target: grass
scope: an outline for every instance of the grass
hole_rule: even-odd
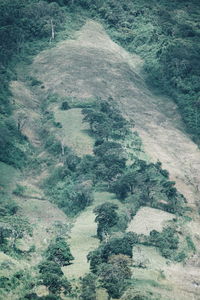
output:
[[[2,162],[0,162],[0,189],[4,190],[6,192],[12,191],[15,187],[15,184],[17,179],[19,175],[18,171],[14,168],[13,167],[6,164]]]
[[[107,192],[97,192],[93,195],[95,199],[92,205],[82,212],[77,218],[71,232],[70,247],[72,253],[75,259],[71,265],[63,268],[64,273],[68,279],[77,278],[82,276],[89,271],[89,264],[86,257],[89,252],[97,248],[99,244],[99,240],[96,237],[97,224],[95,222],[95,216],[92,210],[98,205],[108,201],[116,204],[119,206],[122,204],[113,196],[115,195]]]
[[[140,208],[136,215],[130,223],[128,229],[126,230],[131,231],[132,231],[138,234],[142,234],[149,235],[150,231],[155,230],[161,232],[166,222],[172,220],[176,216],[172,214],[161,210],[148,207],[143,207],[141,208]]]
[[[60,138],[64,141],[65,145],[70,147],[74,150],[77,155],[82,156],[86,154],[92,154],[94,141],[93,141],[92,137],[88,134],[89,130],[89,128],[87,124],[82,122],[83,118],[83,116],[80,108],[74,108],[66,111],[60,110],[57,106],[55,109],[54,107],[55,120],[56,122],[60,122],[62,124],[62,128],[58,129],[57,132],[58,133]]]

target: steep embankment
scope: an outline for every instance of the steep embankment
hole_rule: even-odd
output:
[[[146,87],[140,71],[142,63],[141,59],[137,56],[130,55],[111,40],[99,24],[89,21],[77,34],[77,38],[59,43],[55,48],[44,51],[35,58],[32,68],[32,74],[43,82],[43,91],[46,95],[55,93],[63,97],[74,97],[78,98],[84,102],[89,98],[100,96],[100,97],[105,98],[111,97],[118,102],[123,112],[129,119],[133,118],[136,124],[136,128],[143,140],[145,150],[153,160],[159,160],[163,163],[163,167],[169,171],[171,179],[176,181],[178,190],[184,194],[193,210],[192,216],[194,221],[190,222],[190,229],[197,243],[200,235],[198,215],[196,214],[200,181],[200,176],[198,172],[200,161],[200,153],[197,147],[186,134],[175,104],[170,99],[166,99],[152,94]],[[188,299],[189,295],[196,295],[194,299],[198,299],[199,291],[195,283],[199,273],[198,267],[189,263],[188,267],[183,268],[175,265],[167,268],[167,279],[175,284],[178,291],[174,299]]]

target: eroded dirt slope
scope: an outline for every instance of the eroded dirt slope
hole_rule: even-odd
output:
[[[77,34],[76,39],[65,41],[60,43],[54,48],[44,51],[37,56],[32,67],[32,71],[33,75],[42,81],[44,85],[43,92],[48,94],[55,93],[63,97],[77,97],[83,101],[89,98],[99,96],[106,99],[110,96],[119,103],[121,109],[128,118],[133,118],[136,124],[136,128],[142,138],[145,149],[153,161],[160,160],[165,168],[170,172],[171,179],[176,181],[177,187],[186,197],[190,206],[193,208],[193,217],[194,221],[190,223],[190,228],[197,241],[200,236],[198,215],[194,212],[197,210],[196,204],[199,202],[200,176],[199,172],[200,162],[200,151],[187,135],[184,131],[184,125],[183,125],[176,106],[170,99],[153,95],[146,87],[140,71],[142,64],[142,60],[137,56],[128,54],[127,52],[112,41],[100,25],[92,21],[88,21],[82,29]],[[199,291],[194,283],[200,272],[198,268],[189,264],[188,268],[171,267],[168,271],[169,279],[177,285],[177,289],[180,289],[185,294],[178,297],[178,293],[174,299],[187,299],[192,296],[195,299],[199,299]]]

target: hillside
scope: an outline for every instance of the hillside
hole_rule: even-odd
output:
[[[12,111],[9,116],[2,114],[0,136],[2,140],[6,137],[1,153],[3,158],[5,145],[9,151],[0,164],[1,219],[0,256],[0,283],[1,299],[20,300],[32,299],[67,300],[71,299],[94,300],[120,299],[125,300],[141,299],[183,300],[200,298],[199,268],[200,264],[200,206],[199,201],[200,177],[199,173],[200,153],[198,146],[193,142],[176,103],[169,96],[152,88],[146,82],[147,74],[144,70],[145,59],[140,55],[131,53],[112,40],[112,35],[103,20],[92,20],[89,8],[87,13],[73,2],[67,26],[71,34],[66,36],[66,29],[62,31],[56,41],[46,44],[31,54],[32,60],[19,61],[15,66],[15,76],[9,80],[10,100]],[[75,24],[79,13],[81,23]]]

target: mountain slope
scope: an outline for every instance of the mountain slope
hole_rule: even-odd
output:
[[[199,224],[199,217],[197,213],[199,202],[200,175],[198,171],[200,163],[200,152],[197,147],[186,134],[176,106],[171,100],[154,94],[147,89],[140,71],[142,64],[142,60],[137,56],[128,54],[126,51],[113,42],[105,32],[100,24],[89,20],[76,35],[76,39],[60,42],[55,48],[41,52],[35,59],[31,69],[32,75],[43,82],[43,92],[45,95],[56,94],[67,99],[77,98],[83,103],[95,97],[100,97],[106,99],[111,96],[119,105],[123,113],[129,120],[133,119],[135,122],[135,127],[142,138],[144,144],[145,150],[149,155],[150,159],[161,161],[163,165],[170,173],[170,178],[175,181],[178,189],[188,199],[188,204],[192,209],[191,215],[193,219],[188,226],[198,246],[200,237]],[[167,280],[172,284],[177,291],[174,299],[188,299],[191,292],[195,299],[198,299],[199,292],[198,283],[195,286],[194,282],[198,282],[198,277],[199,271],[191,259],[186,267],[175,265],[167,268]]]
[[[100,25],[94,22],[90,21],[77,33],[77,39],[66,41],[59,43],[57,47],[50,50],[44,51],[34,59],[33,70],[33,74],[39,78],[44,84],[46,93],[55,93],[65,97],[77,97],[83,101],[90,98],[99,96],[105,98],[110,96],[119,103],[123,112],[129,119],[133,118],[136,124],[136,128],[142,137],[146,152],[155,160],[160,160],[165,168],[169,170],[172,180],[176,180],[178,189],[187,197],[189,203],[194,204],[198,197],[200,178],[198,172],[200,161],[200,153],[197,147],[184,132],[184,126],[178,113],[176,105],[169,99],[152,94],[146,87],[139,71],[142,63],[141,59],[137,56],[130,55],[122,48],[110,40]]]

